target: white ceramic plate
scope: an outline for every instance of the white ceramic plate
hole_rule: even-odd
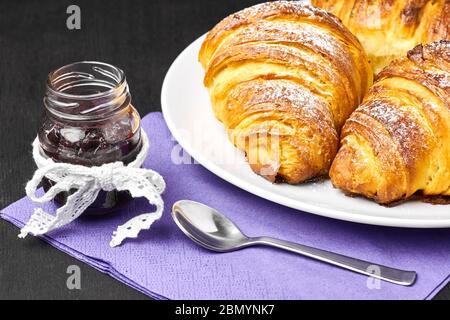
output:
[[[295,186],[284,184],[273,184],[253,173],[246,162],[243,154],[235,148],[227,139],[224,127],[213,115],[207,91],[203,85],[204,72],[197,60],[199,50],[204,37],[201,37],[184,50],[173,63],[166,76],[163,84],[161,98],[163,114],[166,122],[173,136],[186,151],[199,163],[209,170],[225,180],[249,192],[274,202],[303,211],[338,219],[362,223],[389,226],[427,228],[450,227],[450,205],[433,205],[415,201],[407,202],[392,208],[387,208],[365,199],[347,197],[338,190],[333,188],[330,182],[326,181]],[[174,161],[183,161],[178,158]]]

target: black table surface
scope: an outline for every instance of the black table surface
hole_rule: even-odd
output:
[[[206,0],[184,1],[180,0],[104,1],[2,1],[0,3],[0,133],[1,141],[0,164],[0,209],[24,196],[24,187],[35,169],[30,152],[30,145],[36,134],[40,121],[43,107],[42,102],[46,77],[49,71],[74,61],[89,60],[104,61],[120,67],[125,71],[135,105],[142,115],[152,111],[160,111],[160,91],[164,76],[172,61],[188,44],[207,31],[219,20],[231,13],[261,1],[247,0],[226,0],[218,1]],[[17,238],[18,229],[1,219],[0,224],[0,299],[147,299],[144,295],[57,250],[40,240],[31,236],[22,241]],[[68,30],[66,26],[67,6],[77,4],[81,10],[81,30]],[[77,265],[81,270],[81,290],[68,290],[66,284],[68,276],[67,267]],[[448,286],[438,294],[437,299],[450,299],[450,287]]]

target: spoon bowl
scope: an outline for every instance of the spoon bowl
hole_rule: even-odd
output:
[[[194,201],[186,200],[182,200],[177,202],[173,205],[172,214],[174,220],[178,226],[189,238],[207,249],[219,252],[227,252],[240,249],[249,244],[250,239],[242,233],[240,229],[230,220],[216,210],[203,204]]]

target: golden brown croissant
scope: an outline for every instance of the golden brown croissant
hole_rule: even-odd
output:
[[[377,73],[394,59],[405,56],[406,52],[420,43],[424,44],[440,40],[450,40],[450,0],[327,0],[312,0],[312,4],[324,9],[338,16],[343,22],[360,40],[368,55],[374,70]]]
[[[337,19],[323,10],[296,2],[278,1],[258,5],[245,9],[224,19],[209,32],[200,51],[199,59],[206,71],[204,83],[209,90],[215,116],[227,127],[230,140],[240,149],[246,152],[251,168],[257,173],[272,181],[281,180],[294,184],[316,177],[327,174],[338,147],[338,134],[344,122],[360,102],[372,80],[372,73],[363,49],[358,41]]]
[[[407,57],[393,62],[380,73],[376,82],[371,88],[363,102],[347,121],[342,131],[341,141],[342,145],[333,163],[330,173],[333,185],[342,189],[348,193],[360,194],[384,204],[406,199],[417,192],[427,196],[450,196],[450,41],[441,41],[425,46],[419,45],[409,52]]]

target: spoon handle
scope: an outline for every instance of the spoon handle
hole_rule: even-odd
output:
[[[393,268],[357,259],[331,252],[291,242],[268,237],[259,237],[255,238],[251,238],[249,242],[253,245],[263,245],[270,246],[296,253],[328,263],[346,269],[372,277],[387,281],[395,284],[407,286],[411,285],[415,282],[416,276],[416,272],[412,271],[406,271]]]

